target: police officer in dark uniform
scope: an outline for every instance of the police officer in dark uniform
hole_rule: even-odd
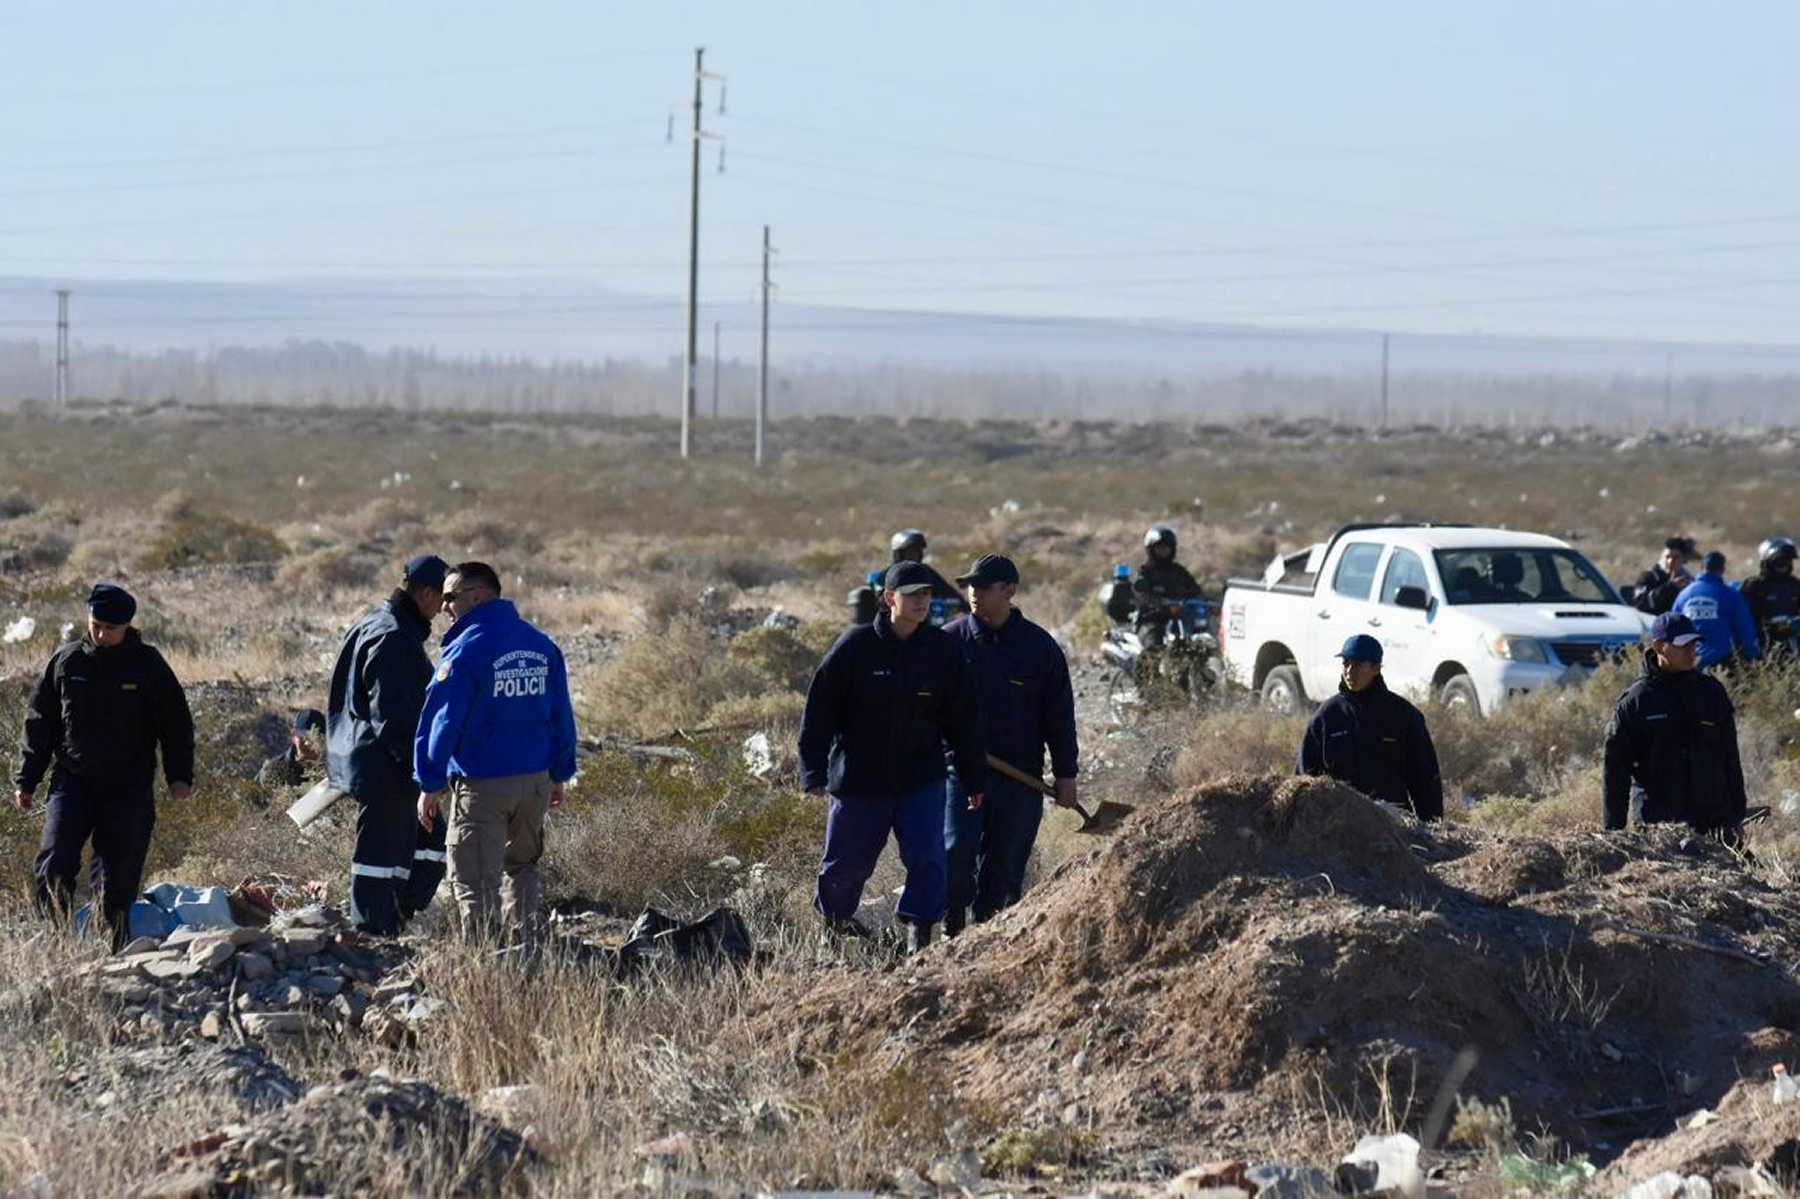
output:
[[[1442,788],[1437,756],[1424,717],[1414,705],[1388,689],[1380,672],[1384,649],[1374,637],[1362,633],[1348,638],[1339,653],[1343,666],[1338,695],[1322,703],[1308,724],[1301,744],[1296,774],[1328,775],[1379,801],[1408,809],[1422,820],[1435,821],[1443,814]]]
[[[91,590],[86,635],[55,650],[29,704],[24,725],[22,762],[15,780],[14,804],[27,811],[47,770],[50,776],[47,818],[34,868],[39,909],[65,915],[72,909],[75,882],[84,845],[92,838],[94,891],[115,952],[127,941],[130,909],[138,894],[155,819],[154,782],[158,750],[171,797],[180,801],[191,795],[194,775],[194,728],[184,691],[163,657],[130,626],[137,610],[134,598],[120,586],[101,582]]]
[[[987,771],[976,688],[954,640],[926,622],[932,590],[931,573],[920,562],[904,561],[892,565],[883,580],[883,608],[872,623],[848,629],[826,654],[809,685],[799,736],[801,783],[807,793],[829,795],[826,837],[814,900],[829,935],[869,935],[855,918],[864,887],[890,834],[896,839],[907,880],[897,908],[911,953],[930,943],[932,927],[945,916],[947,875],[944,811],[947,743],[970,807],[981,807]]]
[[[1703,636],[1693,621],[1679,612],[1669,612],[1654,620],[1642,675],[1619,697],[1605,735],[1603,813],[1605,829],[1626,829],[1628,814],[1634,824],[1685,822],[1697,832],[1736,842],[1747,804],[1732,703],[1722,682],[1696,668]]]
[[[309,736],[315,732],[322,736],[327,728],[324,714],[317,709],[307,708],[297,711],[291,722],[289,745],[283,752],[264,761],[255,776],[258,783],[267,787],[296,786],[306,782],[306,766],[316,761],[317,755]]]
[[[1633,590],[1632,603],[1639,610],[1654,616],[1670,611],[1680,593],[1693,579],[1686,564],[1698,555],[1691,539],[1675,535],[1666,540],[1658,563],[1640,575]]]
[[[1764,540],[1758,547],[1759,574],[1741,584],[1740,591],[1748,604],[1767,654],[1772,657],[1785,651],[1795,633],[1794,624],[1800,617],[1800,580],[1795,579],[1794,568],[1797,552],[1795,543],[1787,537],[1775,536]]]
[[[351,794],[357,802],[357,830],[351,868],[350,905],[353,925],[366,932],[389,936],[429,903],[446,871],[445,826],[441,814],[429,832],[420,828],[414,808],[418,789],[413,776],[413,741],[434,668],[423,645],[442,606],[447,564],[435,555],[421,555],[406,562],[401,584],[382,605],[352,626],[345,636],[332,676],[328,705],[327,770],[333,784]]]
[[[957,581],[969,589],[971,613],[945,626],[945,632],[959,645],[976,685],[987,752],[1035,778],[1042,776],[1045,748],[1049,749],[1058,805],[1075,806],[1078,748],[1072,687],[1066,656],[1052,636],[1012,606],[1020,577],[1015,564],[1003,555],[983,555]],[[947,784],[944,822],[949,878],[944,933],[953,937],[963,930],[971,908],[977,924],[1018,901],[1044,807],[1041,793],[998,774],[989,775],[981,804],[972,808],[954,771]]]

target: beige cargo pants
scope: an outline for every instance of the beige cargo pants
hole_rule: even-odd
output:
[[[477,779],[459,778],[452,781],[447,809],[448,880],[465,938],[497,939],[529,934],[535,924],[540,890],[538,863],[543,853],[545,821],[552,785],[547,771],[530,774]]]

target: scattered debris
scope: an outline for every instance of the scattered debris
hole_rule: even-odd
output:
[[[4,632],[0,634],[0,643],[14,644],[29,641],[35,634],[37,625],[35,620],[29,616],[21,616],[5,628]]]

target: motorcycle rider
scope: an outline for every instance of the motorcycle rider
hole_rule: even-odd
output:
[[[1666,540],[1658,564],[1643,572],[1637,580],[1632,599],[1633,606],[1650,615],[1660,615],[1670,610],[1681,591],[1692,579],[1686,564],[1697,556],[1692,540],[1681,536],[1672,536]]]
[[[1137,598],[1139,631],[1147,647],[1160,646],[1169,619],[1168,606],[1201,596],[1200,586],[1190,572],[1176,560],[1177,538],[1175,531],[1167,525],[1157,524],[1147,530],[1144,537],[1145,559],[1133,584],[1133,592]]]
[[[1774,652],[1792,636],[1792,623],[1800,614],[1800,581],[1795,578],[1794,572],[1797,550],[1794,542],[1785,536],[1773,536],[1762,541],[1758,548],[1759,571],[1756,576],[1743,582],[1739,589],[1749,607],[1761,638],[1770,651]]]

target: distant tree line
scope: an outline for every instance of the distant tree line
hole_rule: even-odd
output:
[[[421,350],[371,350],[353,343],[294,340],[280,346],[142,353],[79,344],[72,356],[72,391],[77,398],[148,403],[171,399],[191,403],[483,410],[507,413],[590,413],[620,415],[673,415],[679,407],[681,363],[628,360],[546,362],[516,357],[447,357]],[[1261,369],[1161,374],[1147,369],[924,366],[896,361],[852,363],[823,359],[786,363],[771,375],[771,418],[818,415],[1223,423],[1252,416],[1377,425],[1383,418],[1380,377],[1376,372]],[[1782,373],[1681,375],[1429,371],[1397,371],[1389,380],[1386,418],[1391,424],[1589,425],[1631,430],[1666,427],[1758,428],[1800,424],[1800,375]],[[54,395],[54,351],[47,342],[0,342],[0,399],[46,401]],[[756,364],[731,359],[720,367],[720,416],[746,420],[754,411]],[[700,416],[711,413],[711,364],[703,361],[698,388]]]

